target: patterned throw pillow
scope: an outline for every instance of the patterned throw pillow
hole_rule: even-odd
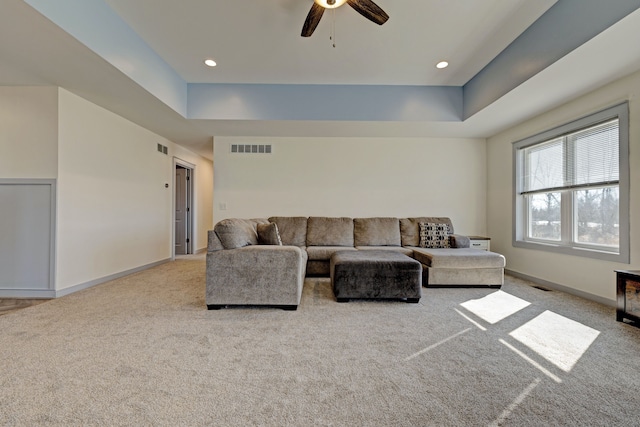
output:
[[[425,248],[450,248],[449,233],[449,228],[448,224],[425,222],[427,223],[419,222],[420,236],[420,247]]]
[[[257,224],[258,243],[262,245],[282,245],[282,243],[278,228],[276,223],[270,223],[266,224]]]

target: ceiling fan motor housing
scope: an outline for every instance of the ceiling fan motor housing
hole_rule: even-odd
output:
[[[346,0],[314,0],[314,2],[320,6],[321,6],[326,9],[331,9],[339,7],[346,3]]]

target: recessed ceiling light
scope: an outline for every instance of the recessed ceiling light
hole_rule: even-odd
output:
[[[446,61],[442,61],[436,64],[436,68],[440,69],[444,69],[444,68],[448,67],[449,63]]]
[[[203,62],[208,66],[210,67],[214,67],[218,64],[212,59],[207,59]]]

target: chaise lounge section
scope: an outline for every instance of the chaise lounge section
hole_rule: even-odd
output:
[[[433,249],[415,248],[413,257],[424,265],[424,281],[431,287],[475,286],[492,287],[501,287],[503,283],[503,273],[506,261],[502,255],[487,251],[467,248],[457,249]]]

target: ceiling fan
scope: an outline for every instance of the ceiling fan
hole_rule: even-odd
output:
[[[380,7],[370,0],[315,0],[305,20],[301,34],[302,38],[311,36],[318,25],[325,9],[334,9],[347,3],[355,10],[367,19],[380,25],[384,24],[389,18],[389,17]]]

